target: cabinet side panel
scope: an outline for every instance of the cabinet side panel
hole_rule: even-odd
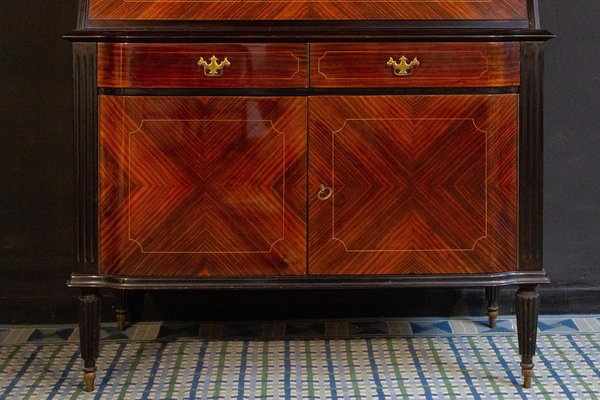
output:
[[[78,272],[95,273],[98,267],[98,208],[97,201],[98,168],[97,145],[98,141],[97,128],[97,97],[96,74],[97,63],[95,43],[74,43],[73,47],[74,55],[73,61],[74,89],[74,166],[74,182],[75,186],[74,207],[74,240],[75,262]]]

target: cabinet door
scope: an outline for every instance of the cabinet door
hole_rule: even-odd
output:
[[[133,276],[233,276],[306,274],[306,98],[174,97],[134,97],[100,96],[100,113],[99,205],[100,213],[100,269],[102,273]]]
[[[366,97],[316,97],[310,99],[309,142],[309,274],[431,274],[490,273],[516,269],[517,233],[517,95],[400,96]]]

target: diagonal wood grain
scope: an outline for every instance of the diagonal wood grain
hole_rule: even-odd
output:
[[[313,274],[408,274],[498,272],[516,268],[517,132],[517,95],[472,96],[324,97],[311,98],[310,134],[309,219],[309,272]],[[333,196],[327,201],[317,200],[317,194],[320,183],[333,187]]]
[[[270,0],[238,1],[204,0],[170,1],[152,0],[89,0],[89,20],[272,20],[387,20],[391,19],[418,20],[464,19],[469,20],[527,20],[527,2],[523,0],[490,0],[484,1],[462,0],[418,1],[408,0],[345,1],[339,0],[296,0],[292,1]]]
[[[306,98],[117,97],[102,96],[100,106],[100,263],[102,272],[119,275],[187,276],[274,275],[304,274],[306,245],[305,198]]]

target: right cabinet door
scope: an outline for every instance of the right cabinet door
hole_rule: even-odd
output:
[[[518,186],[518,96],[514,94],[500,95],[365,96],[311,97],[309,103],[309,273],[314,275],[397,274],[447,274],[490,273],[515,270],[517,249]]]

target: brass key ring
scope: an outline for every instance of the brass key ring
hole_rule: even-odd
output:
[[[329,199],[332,195],[333,191],[331,187],[326,187],[325,185],[321,184],[320,187],[320,191],[319,189],[318,196],[319,200],[324,200],[322,201]]]

